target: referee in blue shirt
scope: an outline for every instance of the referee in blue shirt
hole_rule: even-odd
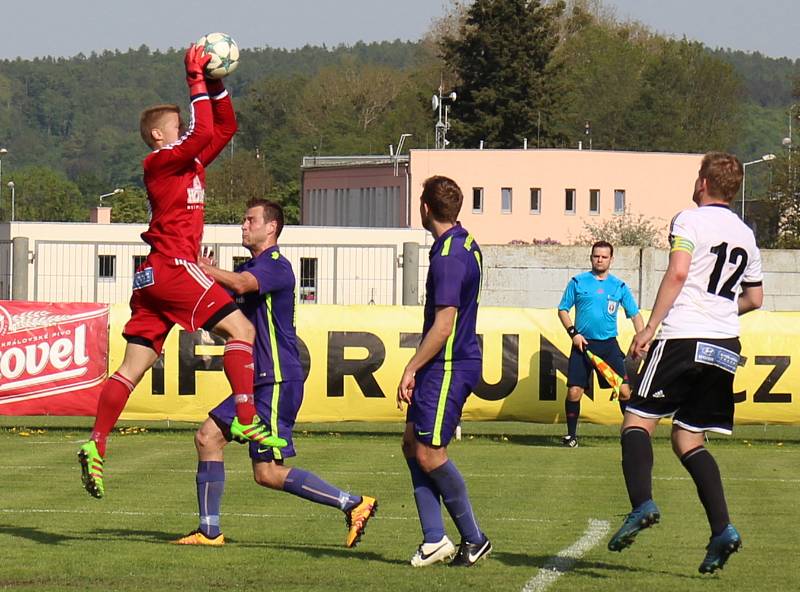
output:
[[[577,431],[581,397],[590,384],[593,366],[584,352],[588,350],[602,358],[621,376],[625,376],[624,356],[617,341],[617,311],[621,305],[624,309],[627,317],[632,319],[633,325],[637,333],[643,329],[644,324],[636,302],[630,290],[624,282],[608,272],[613,258],[613,246],[607,241],[598,241],[593,245],[590,258],[592,270],[575,276],[568,283],[558,308],[558,316],[573,342],[568,364],[567,397],[565,404],[568,433],[562,440],[563,445],[573,448],[578,446]],[[621,402],[630,396],[629,386],[624,383],[620,396]],[[598,374],[600,388],[608,388],[606,381]],[[569,311],[575,306],[575,322],[570,318]]]

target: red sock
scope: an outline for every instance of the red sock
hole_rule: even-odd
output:
[[[104,384],[100,395],[93,432],[91,438],[96,442],[98,450],[101,456],[105,455],[108,435],[113,428],[122,412],[135,385],[129,380],[117,372],[110,376]]]
[[[246,425],[252,423],[253,417],[256,413],[253,394],[254,368],[252,350],[252,344],[239,340],[229,340],[225,346],[223,360],[223,368],[236,400],[236,414],[240,422]]]

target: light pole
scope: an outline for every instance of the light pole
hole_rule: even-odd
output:
[[[759,159],[749,162],[743,163],[742,195],[741,217],[743,222],[745,219],[745,213],[746,191],[746,166],[753,165],[758,163],[770,161],[776,158],[774,154],[766,154]]]
[[[13,222],[15,221],[15,184],[12,180],[7,184],[11,191],[11,217],[10,221]]]
[[[116,188],[111,192],[99,195],[100,203],[100,207],[104,206],[103,205],[103,199],[107,197],[110,197],[117,194],[124,192],[124,189],[120,188]]]
[[[4,156],[9,152],[6,148],[0,148],[0,198],[2,197],[2,160]],[[2,203],[2,200],[0,199],[0,203]]]

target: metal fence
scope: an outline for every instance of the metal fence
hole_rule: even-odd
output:
[[[0,240],[0,299],[10,299],[11,295],[12,259],[12,241],[4,240]]]
[[[399,304],[402,297],[402,275],[399,271],[399,247],[393,244],[387,245],[318,245],[281,245],[281,252],[292,264],[296,278],[296,297],[299,303],[342,304]],[[37,241],[35,247],[32,297],[36,301],[83,301],[109,303],[127,302],[130,296],[134,271],[150,251],[144,243],[116,243]],[[213,250],[221,268],[230,269],[249,258],[249,252],[238,244],[207,244]],[[423,287],[426,268],[420,268],[420,282]]]

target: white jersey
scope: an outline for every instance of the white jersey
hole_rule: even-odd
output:
[[[752,231],[727,206],[714,204],[680,212],[672,221],[670,235],[671,251],[688,251],[692,257],[686,282],[664,320],[658,337],[663,339],[682,338],[727,338],[739,336],[738,299],[742,286],[759,286],[763,282],[761,256]]]

